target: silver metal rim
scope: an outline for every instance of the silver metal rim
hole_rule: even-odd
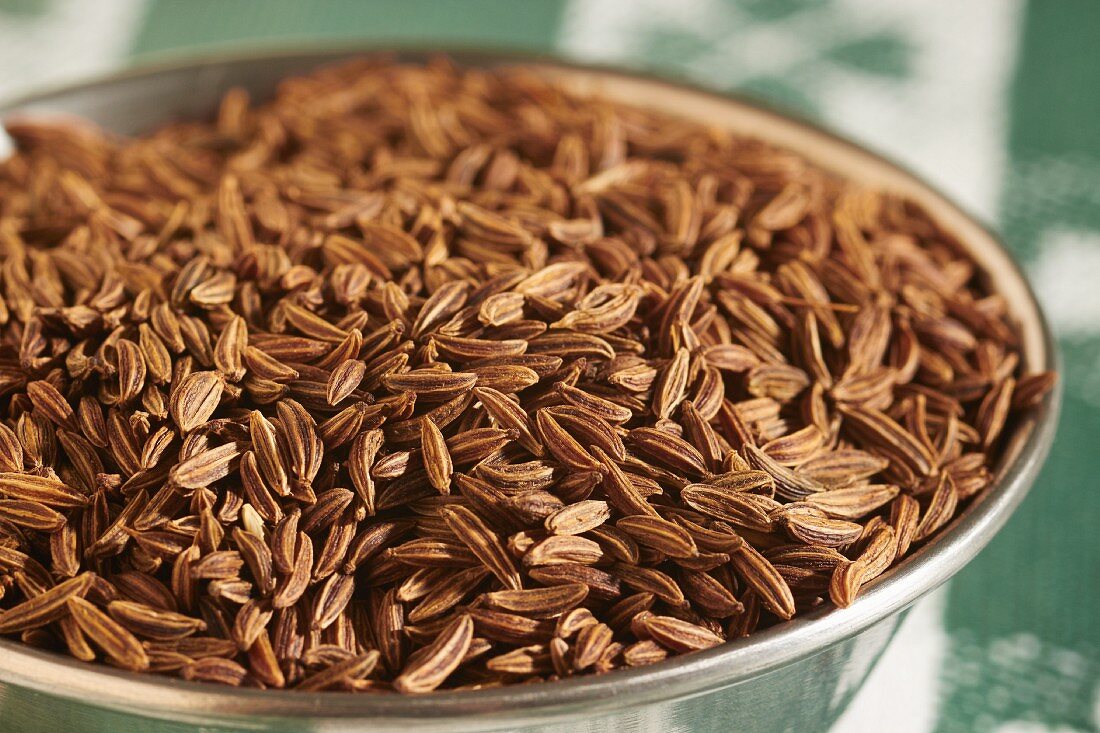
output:
[[[0,639],[0,682],[104,707],[125,710],[154,717],[183,719],[276,718],[307,720],[427,721],[522,714],[525,718],[544,720],[589,716],[670,699],[691,697],[767,673],[817,653],[906,608],[923,595],[942,584],[978,554],[1017,507],[1036,478],[1053,441],[1061,402],[1060,388],[1022,422],[997,471],[996,484],[964,510],[937,538],[869,585],[851,607],[841,610],[826,608],[718,647],[640,669],[622,670],[602,676],[476,691],[444,692],[417,697],[238,689],[121,671],[30,648],[12,640]],[[561,78],[588,76],[649,86],[754,115],[812,137],[839,161],[883,170],[936,204],[939,212],[965,224],[970,236],[959,238],[977,261],[1018,296],[1009,304],[1018,327],[1034,348],[1026,360],[1032,369],[1057,369],[1060,361],[1052,334],[1032,291],[1017,264],[987,229],[913,174],[881,156],[818,127],[751,102],[697,87],[606,67],[587,66],[520,52],[456,48],[452,45],[430,51],[446,54],[461,64],[476,66],[532,65]],[[303,58],[322,64],[352,55],[394,50],[402,57],[422,58],[430,53],[422,49],[329,46],[256,48],[236,53],[181,57],[45,91],[3,104],[0,118],[20,108],[132,79],[195,67]]]

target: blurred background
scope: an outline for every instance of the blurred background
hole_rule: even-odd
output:
[[[1065,361],[1065,404],[1059,436],[1040,482],[1008,526],[972,565],[911,613],[896,641],[839,725],[837,733],[888,730],[892,733],[1071,733],[1100,730],[1100,346],[1100,2],[1093,0],[328,0],[0,0],[0,99],[123,67],[179,55],[306,43],[356,42],[369,49],[395,44],[509,47],[651,71],[749,95],[819,122],[907,165],[990,224],[1025,265],[1059,337]]]

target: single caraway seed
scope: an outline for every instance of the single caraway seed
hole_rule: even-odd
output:
[[[935,535],[994,480],[1004,447],[1056,383],[1056,374],[1025,370],[1008,306],[953,237],[911,200],[851,185],[788,152],[682,120],[572,94],[526,71],[467,71],[443,61],[417,67],[366,58],[289,80],[263,105],[232,89],[211,120],[167,125],[147,137],[126,139],[67,122],[20,119],[6,124],[16,149],[0,174],[0,633],[120,667],[236,686],[417,694],[597,674],[710,648],[822,606],[857,604],[861,588]]]

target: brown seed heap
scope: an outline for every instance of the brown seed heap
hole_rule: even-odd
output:
[[[790,153],[679,120],[567,94],[532,76],[358,61],[285,82],[268,106],[252,107],[241,91],[227,93],[214,123],[172,124],[143,139],[121,140],[73,123],[10,122],[18,151],[0,167],[0,385],[0,633],[87,660],[235,685],[413,693],[597,673],[718,645],[827,602],[847,606],[861,587],[953,518],[958,506],[988,485],[1001,434],[1013,412],[1036,404],[1053,383],[1052,374],[1022,376],[1004,299],[981,289],[974,264],[912,203],[834,180]]]

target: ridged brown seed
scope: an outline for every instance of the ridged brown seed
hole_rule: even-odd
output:
[[[631,430],[628,437],[632,446],[646,455],[660,466],[673,471],[681,471],[693,476],[701,476],[707,473],[704,458],[697,449],[678,436],[653,428],[642,427]]]
[[[38,502],[14,499],[0,499],[0,520],[4,520],[14,525],[44,532],[53,532],[65,525],[66,519],[64,515],[45,505]]]
[[[525,552],[523,556],[523,564],[527,566],[553,565],[560,564],[580,564],[585,565],[598,563],[603,557],[603,551],[600,545],[592,540],[575,535],[553,535],[538,542]]]
[[[862,532],[862,526],[853,522],[805,515],[787,517],[785,525],[787,532],[793,539],[811,545],[830,547],[842,547],[851,543],[858,539]]]
[[[502,428],[516,432],[518,441],[533,454],[537,456],[543,455],[544,449],[543,445],[534,435],[534,425],[530,418],[520,406],[502,393],[492,388],[482,388],[474,387],[473,392],[491,418]]]
[[[382,376],[382,383],[389,390],[395,392],[414,392],[418,400],[425,402],[443,402],[473,388],[479,379],[475,373],[463,372],[445,372],[429,369],[422,369],[399,373],[392,373]]]
[[[603,623],[599,622],[585,626],[578,632],[574,646],[573,670],[581,671],[593,666],[597,663],[613,639],[613,633],[610,627]]]
[[[175,466],[170,473],[170,480],[176,485],[184,489],[193,489],[205,487],[229,475],[233,464],[240,456],[240,445],[236,443],[228,443],[200,452]]]
[[[687,598],[704,613],[715,618],[725,618],[742,613],[745,608],[731,591],[712,576],[704,572],[696,572],[690,571],[682,574],[681,578]]]
[[[605,472],[602,483],[608,503],[623,515],[645,514],[656,516],[656,511],[646,500],[626,475],[619,465],[602,451],[596,447],[595,452]]]
[[[147,372],[145,360],[138,345],[127,339],[120,339],[116,345],[118,356],[119,397],[121,402],[126,403],[131,401],[140,395],[145,382]]]
[[[462,615],[457,617],[443,629],[432,644],[428,646],[415,662],[406,667],[394,681],[395,688],[404,693],[419,693],[428,692],[438,687],[461,663],[473,638],[474,624],[469,615]]]
[[[329,405],[336,405],[353,393],[358,387],[366,371],[366,365],[361,360],[349,359],[335,368],[329,376],[326,387],[327,391],[326,397]]]
[[[536,423],[541,442],[552,455],[565,465],[576,470],[589,470],[599,467],[599,462],[570,433],[566,431],[550,412],[544,409],[536,413]]]
[[[522,589],[522,579],[510,555],[501,542],[499,537],[481,518],[465,507],[456,506],[442,509],[441,514],[444,520],[458,538],[507,589],[518,590]]]
[[[0,616],[0,633],[22,632],[39,628],[68,615],[67,603],[69,599],[83,596],[92,585],[93,577],[91,573],[85,572],[71,579],[64,581],[41,593],[5,610]]]
[[[782,465],[791,466],[797,466],[811,459],[823,446],[825,437],[816,426],[811,425],[786,435],[776,438],[761,446],[760,450],[774,460]]]
[[[218,371],[230,382],[237,382],[244,377],[246,370],[244,363],[244,353],[248,343],[248,331],[247,324],[241,316],[234,316],[225,326],[219,335],[214,347],[214,363]]]
[[[75,424],[75,413],[70,404],[51,382],[41,380],[29,382],[26,387],[26,392],[35,410],[59,427],[72,428]]]
[[[627,457],[627,452],[621,436],[612,425],[600,417],[583,408],[562,405],[546,408],[546,412],[553,417],[562,428],[583,446],[588,445],[599,447],[603,451],[617,460],[624,461]]]
[[[888,460],[863,451],[855,450],[836,450],[810,459],[798,466],[797,473],[810,478],[830,487],[839,487],[852,482],[870,478],[884,470],[889,464]]]
[[[680,607],[686,602],[682,589],[671,576],[657,569],[632,565],[622,563],[618,563],[612,567],[614,574],[626,585],[636,590],[651,593],[669,605]]]
[[[354,681],[366,678],[376,667],[381,653],[377,650],[371,650],[362,654],[354,655],[341,662],[334,663],[311,675],[304,678],[295,685],[295,689],[306,691],[315,691],[335,689]]]
[[[918,440],[885,414],[877,410],[862,408],[840,408],[846,423],[872,445],[919,474],[926,475],[932,470],[933,458],[928,451]]]
[[[363,503],[367,514],[373,514],[375,510],[376,490],[375,483],[371,473],[377,455],[382,446],[384,438],[383,433],[377,429],[362,433],[354,439],[349,452],[348,461],[348,473],[358,496]]]
[[[654,392],[652,407],[654,414],[659,418],[666,418],[670,416],[684,397],[688,379],[689,355],[687,349],[679,349],[661,372],[654,386]]]
[[[90,502],[90,497],[57,479],[39,475],[8,472],[0,473],[0,494],[11,499],[32,502],[59,509],[81,508]]]
[[[573,583],[541,588],[511,591],[505,590],[484,594],[485,601],[496,608],[519,614],[553,617],[572,609],[584,600],[588,593],[588,587],[579,583]]]
[[[953,516],[958,500],[958,493],[954,481],[949,474],[943,473],[940,477],[916,528],[913,537],[913,541],[921,541],[945,524]]]
[[[434,422],[426,418],[421,419],[421,447],[424,464],[431,485],[441,494],[450,494],[451,475],[453,471],[453,463],[443,435]]]
[[[636,515],[618,520],[615,526],[629,535],[638,543],[662,552],[671,557],[689,557],[698,553],[694,540],[686,530],[673,522],[661,518],[644,515]]]
[[[821,509],[829,515],[839,519],[860,519],[895,498],[899,492],[898,486],[886,484],[869,484],[871,485],[856,486],[809,494],[805,499],[807,503]]]
[[[574,534],[581,534],[601,525],[610,518],[611,514],[607,502],[596,500],[585,500],[561,508],[545,518],[544,524],[548,532],[561,535]]]
[[[123,626],[80,596],[75,595],[69,597],[66,602],[69,611],[82,632],[116,664],[124,668],[137,671],[148,669],[149,659],[140,641]]]
[[[167,610],[156,608],[138,602],[118,600],[108,604],[107,613],[116,621],[141,638],[161,640],[169,640],[182,638],[206,630],[206,624],[202,620]]]
[[[278,579],[272,600],[273,607],[277,609],[293,606],[306,591],[310,580],[314,553],[312,540],[304,533],[298,532],[297,536],[296,547],[287,568],[282,571],[283,575]]]
[[[215,372],[204,371],[191,373],[173,390],[170,400],[170,411],[181,432],[187,433],[206,423],[217,408],[222,396],[224,385],[223,377]]]
[[[1016,383],[1013,393],[1011,406],[1016,409],[1028,409],[1038,406],[1043,400],[1054,388],[1057,383],[1058,375],[1054,372],[1047,371],[1023,376]]]
[[[865,566],[859,562],[845,561],[838,565],[831,575],[830,580],[829,595],[834,604],[842,608],[849,607],[854,600],[864,579]]]
[[[753,547],[746,545],[737,552],[732,554],[731,559],[733,569],[758,596],[768,609],[782,618],[791,618],[795,612],[794,600],[789,586],[771,563]]]
[[[238,663],[232,660],[215,656],[206,656],[191,662],[181,669],[180,674],[183,679],[217,683],[232,686],[239,686],[244,680],[247,675],[247,670]]]
[[[690,484],[681,491],[681,497],[686,504],[712,518],[728,522],[735,526],[769,533],[773,527],[773,521],[769,513],[780,504],[760,495],[727,487],[698,484]]]
[[[447,569],[434,569],[442,570],[441,577],[436,577],[420,601],[409,611],[408,618],[411,623],[420,623],[439,616],[448,612],[477,590],[489,573],[487,568],[479,566],[453,572]],[[501,591],[505,592],[523,592],[521,591]]]
[[[643,622],[644,627],[654,640],[663,646],[677,652],[695,651],[712,647],[722,643],[725,639],[707,628],[670,616],[649,615]]]

